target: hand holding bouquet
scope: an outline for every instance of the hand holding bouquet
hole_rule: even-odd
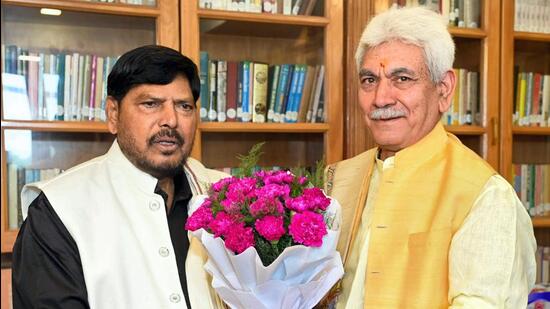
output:
[[[233,308],[312,308],[344,274],[340,256],[336,249],[339,234],[340,206],[336,201],[330,199],[318,188],[312,187],[308,179],[285,171],[258,171],[249,176],[224,178],[211,186],[208,196],[203,196],[194,202],[190,210],[191,214],[185,228],[192,231],[194,236],[200,239],[210,258],[204,268],[213,276],[212,285],[223,300]]]

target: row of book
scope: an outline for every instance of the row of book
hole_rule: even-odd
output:
[[[316,5],[317,0],[199,0],[199,8],[244,12],[255,13],[282,14],[285,15],[311,15]]]
[[[35,169],[22,167],[14,163],[9,163],[7,170],[7,179],[8,201],[8,229],[16,229],[20,227],[22,223],[22,219],[20,194],[24,185],[30,183],[51,179],[62,172],[59,168],[43,169]]]
[[[481,118],[482,112],[480,108],[479,91],[479,76],[478,72],[473,72],[466,69],[458,68],[453,68],[456,76],[456,85],[454,94],[450,108],[445,112],[442,118],[443,125],[477,125],[481,124]]]
[[[550,247],[546,246],[538,246],[536,253],[536,263],[537,267],[536,272],[536,284],[546,287],[546,291],[550,291]]]
[[[96,55],[64,52],[58,53],[47,53],[39,51],[31,51],[14,45],[2,46],[4,109],[4,119],[30,120],[105,121],[105,100],[107,92],[107,76],[116,61],[117,57],[113,56],[104,57]]]
[[[514,30],[517,31],[535,32],[542,33],[550,33],[550,0],[515,0],[514,25]]]
[[[323,86],[325,70],[324,65],[310,66],[303,64],[283,64],[271,65],[250,61],[230,61],[209,59],[207,52],[201,52],[200,61],[201,96],[201,121],[206,122],[210,121],[225,122],[239,121],[244,122],[274,122],[279,123],[314,122],[324,122],[326,118]]]
[[[546,127],[550,126],[550,75],[544,75],[540,73],[528,72],[518,72],[515,76],[515,96],[514,107],[513,124],[521,126],[539,126]]]
[[[540,216],[550,216],[550,164],[513,164],[513,185],[515,190],[523,204],[531,216],[535,217]]]
[[[480,28],[480,1],[476,0],[394,0],[394,4],[405,7],[420,6],[425,6],[443,15],[445,19],[449,21],[449,26],[472,28]]]

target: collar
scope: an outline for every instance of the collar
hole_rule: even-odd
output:
[[[391,167],[408,166],[414,166],[419,165],[428,160],[438,153],[443,150],[447,142],[448,136],[441,122],[438,122],[431,132],[429,133],[416,143],[397,152],[394,156],[390,157],[383,161],[381,161],[376,155],[376,165],[379,170],[384,170]],[[377,148],[377,155],[381,149]]]
[[[182,168],[173,178],[174,184],[174,199],[173,201],[175,206],[179,201],[185,200],[189,200],[192,196],[192,194],[190,186],[186,176]],[[162,190],[158,184],[157,184],[154,191],[157,194],[161,195],[166,203],[167,197],[166,193]]]
[[[143,171],[139,169],[131,162],[128,159],[121,150],[116,139],[107,153],[107,160],[115,166],[115,169],[113,169],[117,174],[122,176],[127,182],[131,183],[136,186],[139,190],[144,192],[150,194],[154,192],[157,184],[158,183],[158,179]]]

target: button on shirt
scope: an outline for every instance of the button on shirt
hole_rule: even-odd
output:
[[[58,308],[68,308],[72,309],[89,308],[88,298],[78,246],[65,227],[45,195],[41,193],[32,203],[29,209],[28,216],[22,225],[13,249],[13,269],[12,278],[13,304],[15,309],[22,308],[47,307],[53,304]],[[174,177],[174,193],[173,204],[167,218],[171,240],[174,252],[161,243],[158,248],[159,259],[175,254],[180,282],[188,308],[191,308],[189,298],[186,279],[185,262],[189,246],[189,239],[184,228],[187,217],[187,206],[192,196],[191,188],[183,171]],[[177,303],[181,302],[181,295],[166,290],[166,296],[172,302]],[[149,209],[154,212],[163,210],[161,203],[154,200],[149,202]],[[167,196],[157,184],[155,193],[162,196],[166,205]],[[34,254],[21,254],[26,251]]]

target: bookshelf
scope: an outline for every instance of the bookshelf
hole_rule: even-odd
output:
[[[459,137],[463,143],[472,149],[486,160],[496,169],[499,165],[499,84],[491,81],[499,80],[499,59],[500,4],[496,1],[480,1],[480,28],[448,27],[456,45],[456,51],[454,68],[460,68],[479,73],[479,83],[478,87],[480,111],[479,123],[471,125],[446,125],[446,129]],[[388,0],[377,0],[372,2],[350,1],[347,5],[347,11],[360,13],[349,15],[346,26],[346,32],[354,37],[348,37],[346,59],[346,95],[345,102],[349,102],[346,106],[346,130],[345,157],[352,157],[376,145],[364,124],[362,113],[357,104],[357,97],[358,85],[354,57],[359,38],[370,17],[387,9],[393,4],[400,1]]]
[[[516,31],[515,22],[515,1],[504,1],[501,8],[502,24],[502,30],[500,80],[501,86],[500,93],[501,99],[500,122],[500,172],[509,182],[514,183],[514,165],[521,164],[550,164],[550,126],[534,126],[518,125],[514,118],[516,104],[517,86],[516,81],[519,72],[534,72],[546,75],[550,74],[550,33],[543,33],[520,31]],[[550,246],[550,215],[533,217],[533,223],[538,244],[545,246]],[[546,184],[544,189],[549,190]]]
[[[2,253],[10,253],[17,234],[17,223],[11,221],[9,210],[10,200],[16,201],[17,182],[26,182],[29,178],[15,179],[19,176],[39,176],[43,171],[56,169],[63,170],[104,153],[113,141],[113,137],[108,132],[106,124],[98,117],[91,121],[62,121],[48,112],[40,115],[26,113],[20,114],[10,111],[14,104],[24,105],[28,103],[33,84],[29,83],[31,73],[29,63],[33,61],[40,63],[44,58],[21,60],[26,51],[55,58],[59,55],[96,55],[96,58],[119,55],[130,49],[147,44],[159,44],[179,49],[179,33],[178,0],[159,1],[156,6],[98,2],[59,0],[52,1],[40,0],[2,0],[2,52],[17,49],[16,58],[11,58],[6,52],[2,57],[3,73],[1,135],[2,144],[1,175],[1,205],[2,219],[0,224]],[[23,84],[25,89],[23,97],[15,97],[5,90],[5,82],[10,79],[27,81]],[[40,13],[40,8],[61,9],[61,16],[44,15]],[[16,63],[20,70],[15,72],[7,71],[13,60],[17,59]],[[61,76],[60,71],[38,71],[37,74],[52,75]],[[14,165],[22,171],[18,176]],[[60,96],[54,96],[54,100],[60,100]],[[17,75],[26,77],[20,79]],[[44,96],[44,102],[49,102]],[[57,76],[55,82],[60,80]]]
[[[237,166],[236,153],[246,153],[251,146],[259,142],[266,141],[260,165],[289,167],[302,166],[312,166],[324,156],[329,163],[343,159],[342,77],[343,71],[342,67],[343,55],[340,47],[343,43],[343,4],[336,0],[318,0],[312,15],[290,15],[263,13],[253,13],[199,8],[199,0],[180,1],[181,17],[181,31],[182,52],[200,63],[199,51],[207,51],[210,59],[221,59],[229,61],[241,61],[248,60],[272,65],[289,63],[289,64],[325,65],[324,90],[326,106],[326,121],[321,123],[305,123],[201,122],[198,127],[192,155],[202,161],[205,165],[216,168]]]

